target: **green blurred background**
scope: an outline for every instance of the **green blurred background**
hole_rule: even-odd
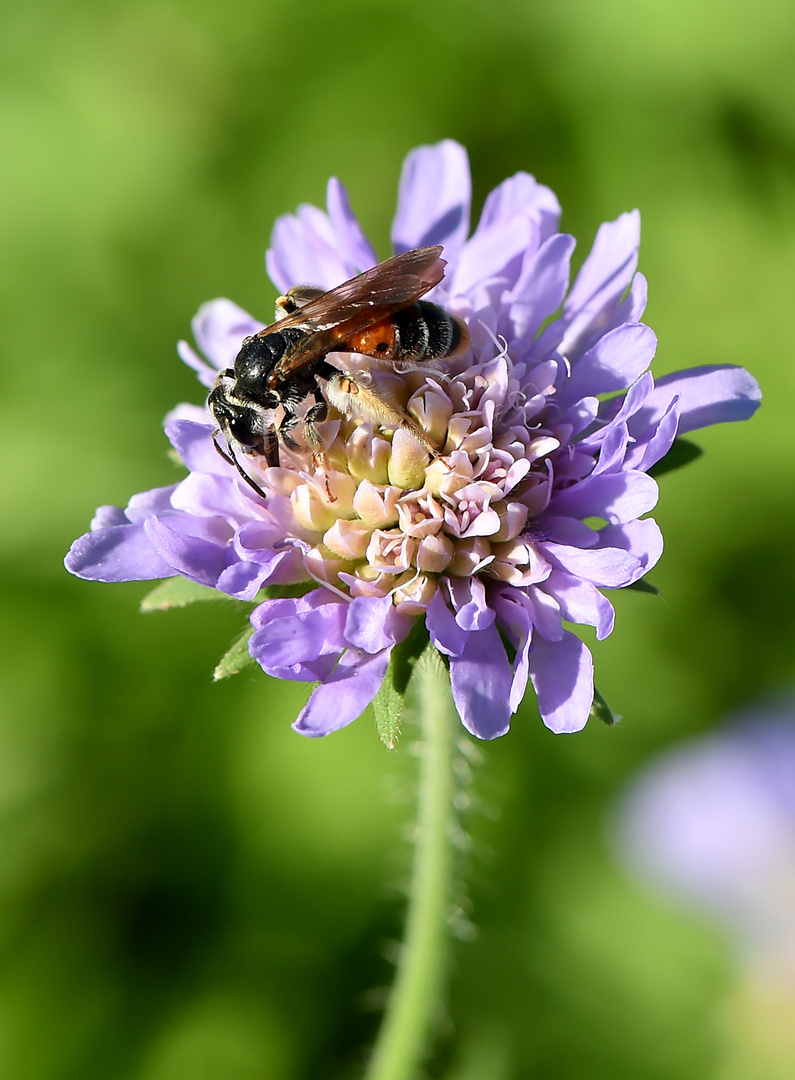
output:
[[[600,688],[625,721],[565,738],[545,731],[528,701],[507,738],[483,747],[470,792],[467,905],[477,935],[456,945],[453,982],[428,1075],[453,1079],[701,1080],[725,1075],[737,1051],[724,1016],[737,977],[719,932],[626,880],[605,840],[605,817],[629,774],[663,746],[713,724],[732,707],[791,685],[795,600],[795,511],[792,488],[795,309],[795,6],[785,0],[651,0],[647,2],[347,0],[343,3],[36,1],[5,9],[0,28],[4,162],[0,176],[3,457],[2,586],[6,616],[0,732],[0,1076],[8,1080],[344,1080],[357,1076],[378,1021],[378,989],[390,981],[389,942],[399,934],[414,772],[410,732],[395,754],[381,748],[369,716],[325,741],[302,740],[289,729],[306,691],[250,674],[213,686],[210,671],[239,629],[239,613],[221,603],[144,617],[136,612],[148,585],[100,586],[69,578],[60,560],[96,507],[176,479],[159,425],[174,403],[203,396],[173,347],[201,302],[223,294],[266,319],[273,300],[262,262],[273,219],[304,200],[322,204],[327,176],[338,175],[383,257],[401,161],[412,146],[453,136],[470,149],[477,212],[490,187],[522,168],[556,190],[582,259],[599,223],[637,205],[644,215],[641,267],[651,281],[647,320],[659,334],[658,373],[702,363],[744,363],[759,377],[767,400],[754,421],[697,435],[706,457],[664,480],[659,514],[668,549],[653,577],[665,600],[619,595],[617,631],[595,650]]]

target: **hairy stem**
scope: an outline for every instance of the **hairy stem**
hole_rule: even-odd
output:
[[[365,1080],[411,1080],[424,1054],[431,1025],[437,1014],[444,983],[448,931],[447,916],[450,899],[452,855],[450,840],[453,788],[453,763],[455,720],[448,674],[434,649],[428,649],[419,661],[413,699],[422,730],[417,842],[414,856],[405,934],[395,980]]]

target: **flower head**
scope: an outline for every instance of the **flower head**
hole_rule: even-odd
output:
[[[74,544],[66,566],[82,577],[109,581],[180,575],[243,600],[254,600],[263,587],[308,584],[304,596],[264,600],[252,613],[251,655],[272,676],[319,683],[294,726],[304,734],[323,735],[355,719],[376,696],[394,649],[422,619],[434,646],[448,658],[453,696],[464,726],[481,739],[503,735],[531,680],[544,722],[556,732],[576,731],[586,723],[594,696],[591,654],[564,622],[592,625],[601,640],[613,627],[613,609],[603,591],[632,585],[654,565],[663,549],[660,530],[646,514],[656,505],[658,487],[647,471],[669,451],[676,435],[713,423],[750,417],[759,403],[759,388],[744,369],[725,365],[692,369],[654,382],[649,370],[657,339],[640,320],[647,296],[644,278],[636,272],[640,220],[636,211],[603,225],[570,290],[568,268],[575,240],[557,229],[561,210],[553,193],[524,172],[507,180],[489,195],[474,233],[469,237],[470,178],[465,150],[451,140],[412,152],[405,163],[392,235],[395,252],[443,244],[447,276],[426,296],[468,324],[469,347],[441,368],[395,373],[369,367],[362,375],[411,422],[387,427],[343,412],[317,425],[323,446],[283,446],[279,467],[250,467],[264,499],[213,449],[213,424],[206,410],[182,405],[166,419],[166,433],[190,473],[181,483],[133,497],[127,509],[101,508],[89,533]],[[328,290],[378,262],[350,208],[343,185],[329,181],[326,212],[307,205],[277,221],[266,262],[270,277],[281,291],[309,282]],[[243,338],[263,326],[227,299],[205,304],[193,324],[204,361],[183,341],[179,353],[208,388],[233,361]],[[348,373],[355,358],[331,355],[330,362]]]

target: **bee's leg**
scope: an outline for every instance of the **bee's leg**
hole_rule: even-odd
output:
[[[279,427],[279,436],[288,448],[295,451],[301,451],[301,445],[293,439],[290,433],[298,424],[299,418],[294,414],[285,410],[285,414]]]
[[[318,421],[324,419],[327,412],[327,404],[318,390],[316,396],[321,399],[308,410],[303,420],[305,437],[312,451],[314,469],[319,469],[325,467],[325,459],[320,448],[322,443],[314,425]],[[290,433],[299,423],[299,417],[292,413],[286,413],[279,428],[279,436],[289,448],[299,452],[305,449],[294,439]],[[336,497],[332,495],[326,479],[326,490],[329,501],[336,501]]]
[[[308,409],[304,419],[307,440],[315,455],[323,444],[315,424],[326,420],[328,415],[328,405],[319,387],[314,390],[315,404]]]
[[[271,425],[265,429],[262,439],[262,454],[265,458],[266,462],[269,467],[279,467],[280,462],[278,436],[274,427]]]
[[[388,402],[348,374],[340,373],[328,379],[327,388],[328,399],[333,406],[344,415],[359,417],[381,427],[392,429],[402,428],[410,432],[434,460],[440,458],[440,452],[419,425],[401,409],[392,403]]]
[[[314,391],[315,404],[308,409],[304,417],[305,433],[307,441],[312,449],[314,469],[322,469],[325,475],[327,472],[327,463],[322,450],[322,441],[316,427],[317,423],[324,421],[328,415],[328,404],[319,386]],[[335,495],[331,492],[327,476],[325,483],[327,497],[331,503],[337,500]]]

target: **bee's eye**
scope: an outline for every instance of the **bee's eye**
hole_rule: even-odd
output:
[[[229,420],[228,425],[228,431],[234,440],[242,446],[257,447],[261,441],[261,435],[255,414],[251,413],[243,413]]]

